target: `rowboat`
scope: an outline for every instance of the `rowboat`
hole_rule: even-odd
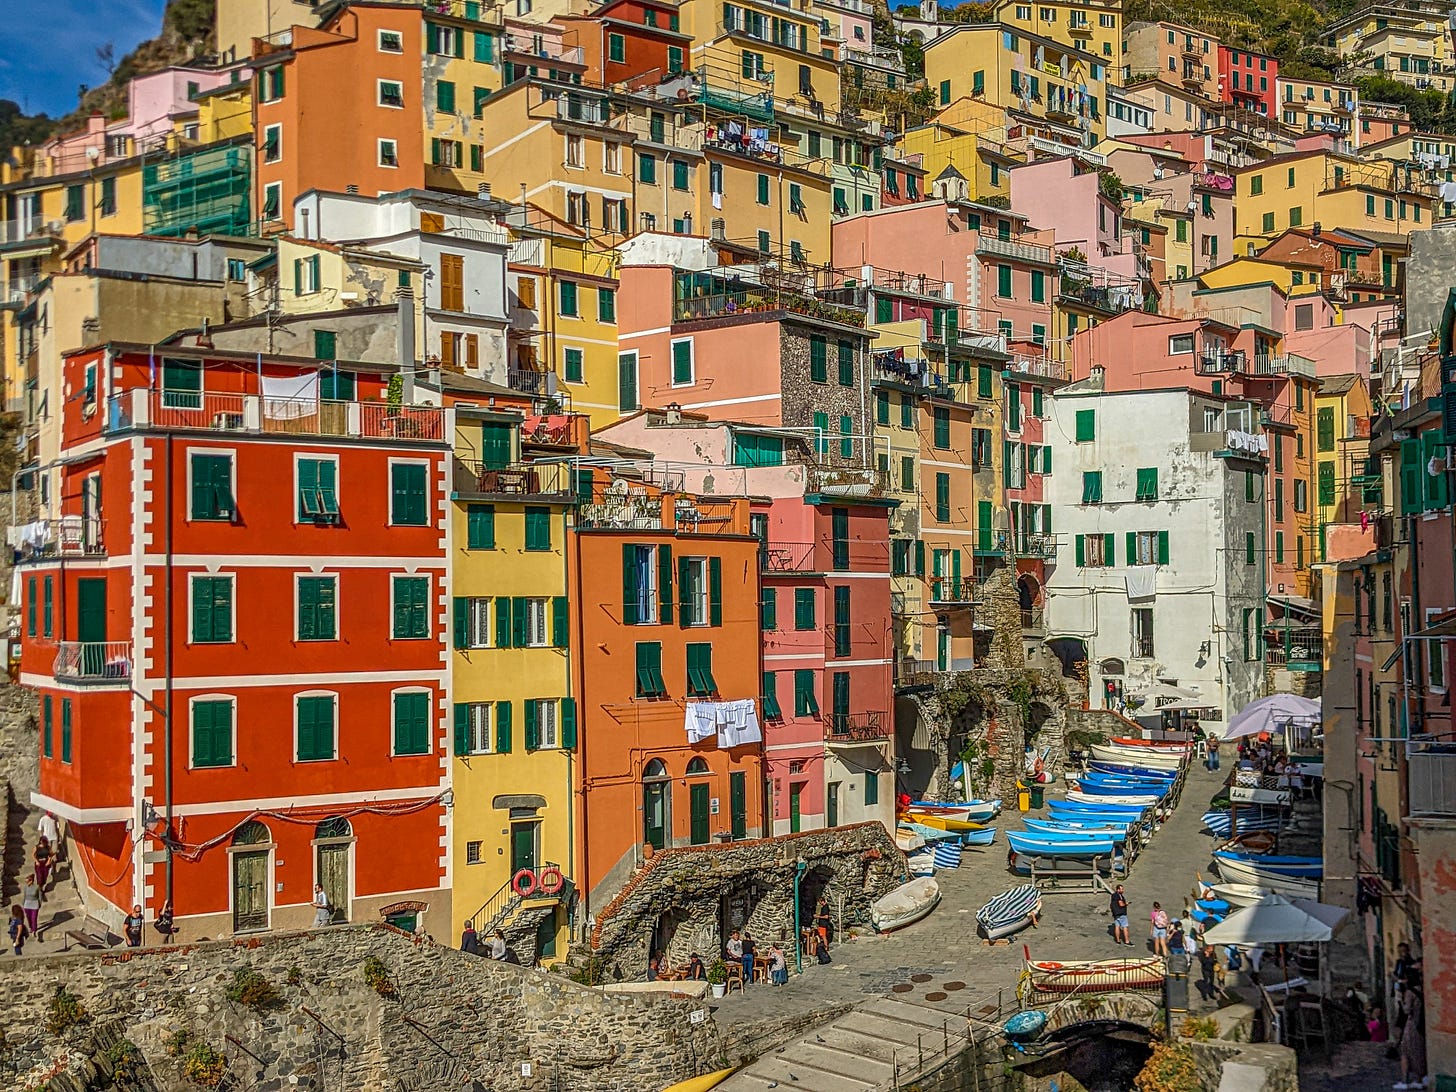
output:
[[[1065,799],[1065,800],[1052,799],[1047,802],[1047,806],[1051,811],[1080,812],[1089,812],[1093,811],[1111,814],[1123,814],[1128,816],[1130,820],[1136,820],[1147,810],[1146,806],[1114,804],[1100,800],[1095,804],[1082,800]]]
[[[1171,752],[1187,753],[1192,750],[1193,743],[1178,741],[1160,741],[1148,740],[1130,737],[1111,737],[1110,744],[1121,746],[1150,748],[1156,750]]]
[[[1068,791],[1066,798],[1071,801],[1077,801],[1096,804],[1101,803],[1116,804],[1145,808],[1157,805],[1161,799],[1161,795],[1153,794],[1114,795],[1089,794],[1078,790]]]
[[[933,848],[933,860],[937,869],[958,868],[961,861],[962,847],[959,842],[942,841],[935,844]]]
[[[981,829],[982,823],[964,818],[964,812],[954,813],[948,810],[943,812],[931,812],[911,809],[902,814],[909,821],[944,830],[961,832]]]
[[[735,1070],[728,1068],[691,1078],[674,1084],[665,1088],[662,1092],[705,1092],[717,1086],[727,1079]]]
[[[1164,963],[1161,957],[1129,958],[1094,961],[1032,961],[1028,951],[1024,949],[1027,973],[1032,988],[1039,992],[1058,994],[1117,992],[1127,990],[1152,990],[1161,988],[1165,975]]]
[[[1028,830],[1053,830],[1108,831],[1122,833],[1126,833],[1132,830],[1136,824],[1125,819],[1111,817],[1095,816],[1088,818],[1073,818],[1057,815],[1046,819],[1027,817],[1022,821]]]
[[[907,860],[911,876],[924,878],[933,876],[935,869],[934,851],[929,846],[910,855]]]
[[[1079,839],[1062,839],[1026,832],[1008,831],[1007,839],[1013,851],[1024,856],[1071,857],[1087,858],[1112,856],[1114,843],[1111,837],[1090,837]]]
[[[1113,780],[1100,778],[1093,776],[1085,776],[1071,780],[1076,790],[1089,795],[1149,795],[1161,798],[1169,791],[1168,786],[1158,783],[1127,779]]]
[[[997,827],[987,827],[982,829],[965,833],[963,837],[963,844],[970,846],[988,846],[994,843]]]
[[[1264,871],[1287,876],[1319,880],[1323,873],[1323,859],[1318,857],[1261,855],[1252,855],[1240,852],[1220,849],[1213,852],[1215,861],[1221,863],[1227,859],[1243,862]]]
[[[1219,857],[1216,861],[1220,876],[1226,882],[1215,886],[1216,893],[1232,902],[1236,902],[1235,889],[1244,886],[1275,892],[1292,897],[1317,899],[1319,887],[1318,879],[1298,877],[1267,871],[1246,860],[1235,858]]]
[[[1039,820],[1028,818],[1023,821],[1030,833],[1036,834],[1040,833],[1055,837],[1059,835],[1076,835],[1111,838],[1116,843],[1122,843],[1128,837],[1128,829],[1124,826],[1082,826],[1074,824],[1061,824],[1053,820]]]
[[[955,840],[961,837],[960,833],[920,823],[902,821],[896,829],[903,830],[909,830],[927,842],[946,840]]]
[[[925,839],[912,830],[897,829],[895,833],[895,840],[898,847],[902,852],[911,853],[925,846]]]
[[[1217,848],[1231,851],[1263,855],[1268,853],[1276,845],[1276,835],[1268,831],[1251,831],[1233,835]]]
[[[941,893],[938,883],[933,878],[917,878],[894,889],[874,902],[870,907],[871,923],[880,932],[888,932],[913,923],[928,915],[940,901]]]
[[[1115,763],[1093,760],[1088,764],[1090,772],[1109,774],[1113,776],[1129,776],[1163,780],[1171,782],[1177,779],[1176,771],[1159,768],[1141,766],[1128,763]]]
[[[1092,744],[1089,749],[1093,759],[1115,763],[1133,763],[1159,769],[1177,770],[1182,766],[1185,756],[1181,753],[1165,753],[1148,749],[1131,748],[1108,744]]]
[[[1255,905],[1271,892],[1268,888],[1242,883],[1227,883],[1213,884],[1201,883],[1200,888],[1233,907],[1240,908]]]
[[[1000,812],[1002,805],[999,800],[975,800],[949,803],[917,800],[910,803],[911,810],[931,812],[952,811],[966,813],[956,816],[974,821],[984,821],[993,818]]]
[[[1014,934],[1032,923],[1041,913],[1042,901],[1040,892],[1034,884],[1026,884],[1011,888],[997,895],[977,912],[978,931],[984,939],[995,940]]]

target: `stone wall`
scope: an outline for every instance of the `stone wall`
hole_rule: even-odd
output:
[[[867,920],[868,904],[907,878],[905,859],[881,823],[869,822],[765,839],[665,850],[654,855],[595,919],[589,938],[592,954],[606,962],[611,977],[638,978],[645,974],[656,932],[665,921],[669,926],[658,935],[670,962],[683,964],[694,951],[707,961],[721,953],[725,928],[743,927],[762,944],[777,942],[794,943],[794,877],[801,861],[805,866],[800,884],[801,926],[806,923],[822,893],[847,921]]]
[[[563,978],[474,957],[378,924],[138,952],[61,956],[11,963],[4,980],[9,1011],[25,1016],[7,1026],[0,1056],[0,1085],[25,1087],[23,1075],[73,1051],[103,1059],[104,1039],[118,1027],[139,1048],[150,1077],[134,1085],[165,1090],[196,1088],[182,1076],[182,1061],[168,1052],[167,1040],[181,1031],[225,1054],[231,1087],[265,1090],[289,1088],[359,1092],[488,1088],[500,1092],[559,1089],[629,1092],[659,1088],[715,1066],[724,1055],[714,1020],[693,1016],[703,1005],[673,997],[609,996]],[[262,1013],[226,997],[226,989],[240,968],[261,973],[280,995],[279,1007]],[[57,1036],[46,1030],[45,1013],[58,984],[77,997],[88,1014],[85,1022]],[[383,998],[363,977],[366,958],[380,959],[396,994]]]

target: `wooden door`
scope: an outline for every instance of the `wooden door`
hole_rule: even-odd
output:
[[[709,842],[710,785],[702,783],[690,785],[690,840],[692,845],[703,845]]]
[[[669,811],[669,796],[671,781],[649,782],[644,785],[644,842],[659,850],[666,848],[668,841]]]
[[[790,829],[793,834],[801,831],[801,796],[804,786],[802,782],[791,783],[790,790]]]
[[[521,822],[511,824],[511,871],[512,875],[522,869],[527,869],[534,872],[538,869],[538,822]]]
[[[349,855],[349,843],[319,845],[317,849],[317,867],[318,881],[322,886],[332,908],[332,922],[337,923],[347,922],[350,898]]]
[[[269,922],[268,873],[268,852],[233,853],[233,927],[235,932],[268,928]]]

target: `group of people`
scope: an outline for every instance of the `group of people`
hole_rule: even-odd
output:
[[[1240,739],[1238,750],[1239,769],[1257,771],[1261,776],[1277,778],[1279,788],[1298,792],[1304,788],[1304,778],[1298,763],[1290,761],[1287,755],[1262,734],[1259,739]]]
[[[1217,978],[1220,969],[1217,954],[1213,946],[1205,942],[1203,924],[1192,917],[1191,909],[1185,909],[1182,917],[1174,918],[1157,901],[1153,901],[1149,916],[1151,942],[1154,953],[1167,958],[1173,955],[1185,956],[1198,962],[1201,974],[1196,986],[1205,1001],[1213,1000],[1219,993]],[[1109,907],[1115,944],[1131,946],[1128,903],[1123,885],[1118,883],[1110,897]]]
[[[824,966],[832,962],[829,945],[833,919],[827,898],[819,898],[811,923],[802,930],[800,941],[804,957]],[[755,969],[760,956],[758,943],[747,930],[733,929],[723,948],[723,961],[740,969],[742,985],[746,988],[754,982]],[[764,952],[768,983],[777,986],[788,984],[787,954],[781,943],[771,943]],[[665,980],[673,976],[664,951],[653,950],[647,972],[647,981]],[[682,976],[689,980],[704,980],[707,976],[707,969],[700,954],[693,952]]]
[[[32,857],[32,867],[22,883],[20,903],[11,906],[7,929],[13,955],[22,955],[27,940],[33,936],[38,942],[42,937],[39,915],[47,893],[53,888],[53,872],[60,859],[62,845],[58,821],[53,813],[45,811],[37,822],[37,840]]]
[[[488,939],[482,941],[471,920],[467,920],[463,928],[460,949],[465,952],[501,962],[519,965],[519,958],[507,944],[503,934],[498,930],[492,933]]]

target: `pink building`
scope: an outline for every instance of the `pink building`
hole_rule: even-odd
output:
[[[773,429],[709,420],[706,415],[648,408],[597,432],[598,439],[652,452],[691,492],[754,497],[751,523],[760,541],[761,615],[763,631],[764,756],[773,834],[877,819],[894,829],[893,646],[887,620],[890,609],[889,513],[896,502],[883,499],[873,476],[839,471],[829,480],[817,471],[812,437]]]
[[[1059,254],[1074,248],[1085,254],[1088,264],[1134,283],[1142,278],[1131,236],[1125,233],[1120,201],[1103,192],[1102,173],[1071,156],[1040,160],[1013,168],[1010,173],[1011,209],[1037,228],[1052,231]]]

